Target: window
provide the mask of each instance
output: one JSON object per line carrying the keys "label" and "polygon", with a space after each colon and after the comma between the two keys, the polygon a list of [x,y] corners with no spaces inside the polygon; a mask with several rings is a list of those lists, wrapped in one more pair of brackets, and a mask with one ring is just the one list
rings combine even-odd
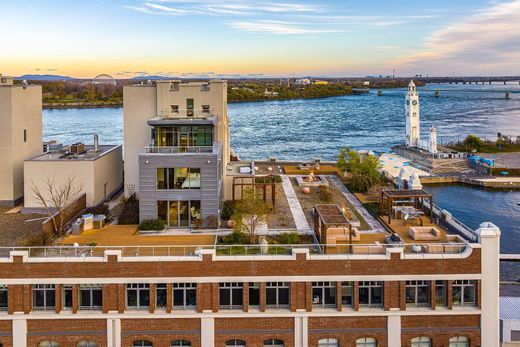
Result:
{"label": "window", "polygon": [[39,284],[37,285],[33,285],[33,310],[55,310],[55,285],[51,284]]}
{"label": "window", "polygon": [[149,284],[127,284],[126,290],[127,306],[128,309],[149,309]]}
{"label": "window", "polygon": [[373,338],[361,338],[356,340],[356,347],[376,347],[377,345],[377,341]]}
{"label": "window", "polygon": [[474,306],[476,303],[476,281],[472,280],[459,280],[453,281],[452,288],[452,304],[455,306]]}
{"label": "window", "polygon": [[418,307],[430,307],[430,287],[431,283],[428,281],[406,281],[406,302],[407,306]]}
{"label": "window", "polygon": [[265,340],[263,344],[264,346],[265,347],[284,347],[284,343],[282,340],[276,339],[267,339],[269,340]]}
{"label": "window", "polygon": [[27,142],[27,131],[25,128],[23,134],[24,142]]}
{"label": "window", "polygon": [[341,283],[342,297],[342,306],[347,307],[352,307],[353,305],[353,294],[352,296],[353,290],[353,282],[343,282]]}
{"label": "window", "polygon": [[360,306],[365,307],[383,307],[383,282],[377,281],[360,281],[359,284],[359,302]]}
{"label": "window", "polygon": [[450,338],[449,343],[449,347],[469,347],[470,345],[469,339],[467,337],[463,336],[456,336],[458,337],[454,337]]}
{"label": "window", "polygon": [[417,337],[412,339],[411,342],[411,347],[431,347],[431,339],[427,337],[421,336],[423,337]]}
{"label": "window", "polygon": [[191,342],[186,340],[176,340],[171,342],[171,347],[189,347],[191,346]]}
{"label": "window", "polygon": [[77,343],[76,347],[98,347],[98,345],[97,343],[92,341],[85,340]]}
{"label": "window", "polygon": [[85,310],[96,310],[102,308],[102,286],[98,284],[91,285],[79,285],[79,303],[80,309]]}
{"label": "window", "polygon": [[446,301],[447,293],[447,285],[446,281],[436,281],[436,286],[435,284],[436,291],[435,293],[436,297],[436,306],[440,306],[439,307],[448,305],[447,304],[447,299]]}
{"label": "window", "polygon": [[314,307],[318,307],[331,308],[336,307],[336,282],[312,282],[312,302]]}
{"label": "window", "polygon": [[187,116],[190,117],[194,116],[194,100],[192,99],[188,99],[187,98],[186,103]]}
{"label": "window", "polygon": [[198,147],[213,146],[214,127],[211,125],[195,125],[193,126],[176,126],[168,127],[162,126],[153,128],[152,133],[153,145],[160,147],[176,147],[180,151],[186,151],[194,146]]}
{"label": "window", "polygon": [[246,345],[245,341],[238,339],[234,339],[226,341],[226,347],[244,346],[246,346]]}
{"label": "window", "polygon": [[328,338],[326,339],[322,339],[318,341],[318,346],[321,347],[337,347],[339,346],[338,341],[337,339]]}
{"label": "window", "polygon": [[167,226],[172,227],[189,227],[201,225],[201,204],[200,200],[195,200],[191,201],[157,201],[157,217],[164,221]]}
{"label": "window", "polygon": [[178,113],[179,111],[179,105],[170,105],[171,109],[171,112],[174,113]]}
{"label": "window", "polygon": [[133,342],[133,347],[152,347],[153,345],[153,343],[149,341],[145,340],[137,340]]}
{"label": "window", "polygon": [[258,307],[260,303],[260,284],[257,282],[250,282],[249,285],[249,306],[252,307]]}
{"label": "window", "polygon": [[266,307],[271,308],[285,308],[289,307],[290,303],[290,284],[287,282],[266,282]]}
{"label": "window", "polygon": [[72,285],[62,285],[61,287],[62,293],[61,294],[62,302],[62,310],[71,310],[73,305],[72,294],[73,290],[72,289]]}
{"label": "window", "polygon": [[202,105],[202,112],[205,113],[210,113],[210,105]]}
{"label": "window", "polygon": [[3,311],[7,310],[8,304],[8,289],[6,285],[0,285],[0,311]]}
{"label": "window", "polygon": [[48,340],[40,342],[38,346],[41,347],[59,347],[59,346],[58,342],[53,341],[49,341]]}
{"label": "window", "polygon": [[160,283],[156,285],[155,293],[156,291],[155,300],[155,305],[157,309],[165,309],[167,305],[167,284],[163,283]]}
{"label": "window", "polygon": [[221,309],[242,309],[243,305],[243,284],[239,282],[228,282],[224,283],[219,283],[219,305]]}
{"label": "window", "polygon": [[200,181],[201,177],[200,172],[200,168],[157,168],[157,189],[160,190],[185,189],[200,189]]}
{"label": "window", "polygon": [[173,283],[173,302],[174,310],[183,309],[191,309],[195,308],[196,304],[196,293],[197,283]]}

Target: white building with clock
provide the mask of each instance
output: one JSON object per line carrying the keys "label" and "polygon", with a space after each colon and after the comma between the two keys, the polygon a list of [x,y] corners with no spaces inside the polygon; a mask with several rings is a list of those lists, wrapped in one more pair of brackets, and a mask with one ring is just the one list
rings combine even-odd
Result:
{"label": "white building with clock", "polygon": [[420,136],[420,107],[419,96],[417,92],[415,83],[412,80],[408,86],[408,92],[406,96],[405,112],[406,126],[406,147],[414,147],[425,150],[431,153],[437,153],[437,132],[435,127],[430,127],[429,138],[426,140],[422,140]]}

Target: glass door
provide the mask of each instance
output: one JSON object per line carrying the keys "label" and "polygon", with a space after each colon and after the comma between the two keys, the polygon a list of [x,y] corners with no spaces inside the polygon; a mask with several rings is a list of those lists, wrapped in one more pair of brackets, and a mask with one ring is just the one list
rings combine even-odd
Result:
{"label": "glass door", "polygon": [[179,202],[177,201],[170,201],[169,218],[169,226],[171,227],[175,227],[179,226]]}
{"label": "glass door", "polygon": [[179,226],[189,226],[190,224],[190,219],[189,221],[190,214],[189,205],[189,201],[179,201],[179,219],[180,223]]}

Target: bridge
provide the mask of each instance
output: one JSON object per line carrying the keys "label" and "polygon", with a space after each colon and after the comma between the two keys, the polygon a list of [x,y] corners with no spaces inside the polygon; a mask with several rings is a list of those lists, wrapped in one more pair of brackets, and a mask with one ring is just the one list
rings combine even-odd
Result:
{"label": "bridge", "polygon": [[509,82],[518,82],[520,85],[520,76],[475,76],[461,77],[463,76],[455,77],[457,76],[449,77],[429,77],[417,76],[413,79],[427,83],[452,84],[484,84],[501,83],[506,84]]}

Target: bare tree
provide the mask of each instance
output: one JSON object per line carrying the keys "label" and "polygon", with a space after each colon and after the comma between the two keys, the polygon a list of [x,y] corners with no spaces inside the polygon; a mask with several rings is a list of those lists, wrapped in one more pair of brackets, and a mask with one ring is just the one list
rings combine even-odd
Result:
{"label": "bare tree", "polygon": [[44,207],[48,216],[52,219],[53,225],[55,230],[58,235],[63,235],[64,223],[67,217],[65,212],[66,208],[72,204],[78,197],[82,191],[82,186],[75,184],[75,177],[69,177],[61,183],[56,183],[55,177],[51,178],[47,178],[41,188],[33,181],[31,181],[31,189],[35,197]]}
{"label": "bare tree", "polygon": [[236,203],[233,219],[236,224],[235,228],[239,231],[244,231],[248,233],[251,243],[257,243],[256,229],[261,223],[265,222],[269,211],[267,204],[263,200],[257,198],[254,189],[249,188],[244,191],[244,197]]}

